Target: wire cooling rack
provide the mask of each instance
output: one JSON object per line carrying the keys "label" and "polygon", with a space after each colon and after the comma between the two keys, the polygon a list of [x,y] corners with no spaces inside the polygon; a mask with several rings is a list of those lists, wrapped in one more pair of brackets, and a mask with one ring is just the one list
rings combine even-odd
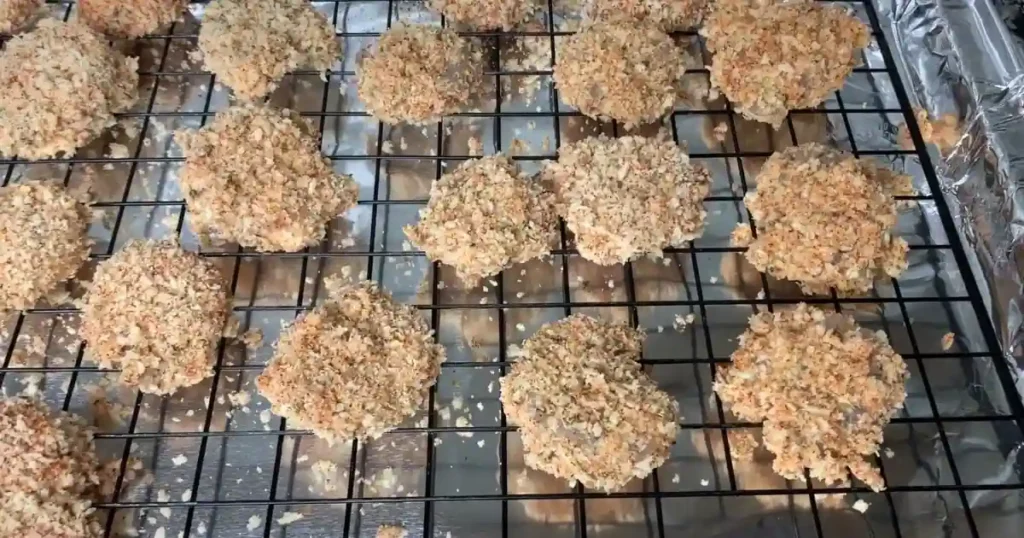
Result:
{"label": "wire cooling rack", "polygon": [[[200,126],[228,105],[227,91],[191,57],[199,24],[190,18],[163,33],[118,45],[141,57],[141,100],[108,135],[72,157],[37,163],[0,159],[4,184],[41,177],[63,177],[70,187],[91,186],[97,218],[91,267],[132,238],[173,236],[220,264],[231,279],[240,330],[261,329],[265,342],[249,349],[227,338],[219,346],[214,377],[166,399],[137,394],[108,381],[112,372],[95,368],[76,336],[77,312],[73,306],[37,308],[3,319],[2,385],[7,393],[39,392],[51,405],[86,415],[99,424],[98,448],[113,464],[117,481],[96,508],[106,521],[106,536],[128,531],[148,536],[373,536],[379,524],[401,524],[414,536],[819,536],[1000,536],[1019,530],[1021,478],[1016,462],[1024,413],[1010,376],[915,122],[908,123],[913,149],[898,145],[894,128],[912,118],[908,99],[870,1],[847,4],[873,29],[874,40],[845,86],[817,110],[794,110],[783,133],[773,137],[733,114],[728,104],[675,110],[667,124],[673,138],[714,176],[706,234],[685,248],[668,249],[664,261],[644,260],[605,269],[579,258],[564,227],[551,259],[515,268],[474,290],[453,289],[454,276],[405,246],[400,226],[414,220],[434,178],[478,152],[514,151],[522,168],[533,171],[562,144],[592,132],[626,133],[616,125],[589,121],[559,102],[549,64],[536,69],[509,68],[516,40],[542,39],[549,63],[558,40],[571,33],[559,2],[548,2],[538,31],[464,33],[488,44],[494,96],[477,111],[458,114],[430,128],[386,127],[367,117],[354,94],[354,62],[359,51],[391,24],[427,15],[420,2],[340,1],[312,3],[332,20],[346,49],[344,61],[323,81],[316,72],[293,72],[270,99],[318,122],[325,152],[339,171],[351,174],[361,186],[359,207],[333,223],[323,245],[297,254],[270,254],[200,245],[187,226],[188,215],[174,180],[183,158],[169,136],[174,129]],[[852,313],[866,326],[885,331],[912,371],[907,406],[886,431],[885,451],[878,458],[889,487],[885,492],[788,482],[772,474],[769,460],[739,461],[731,456],[728,433],[759,426],[730,420],[712,395],[713,365],[727,361],[750,313],[803,300]],[[497,382],[513,359],[516,346],[540,325],[576,311],[631,323],[649,333],[642,364],[680,403],[685,418],[670,460],[652,476],[609,495],[573,488],[524,467],[516,430],[508,425],[497,401]],[[378,441],[330,446],[272,416],[253,385],[282,326],[321,300],[324,276],[375,278],[402,301],[418,304],[450,356],[422,414]],[[756,185],[755,170],[776,146],[818,140],[817,132],[840,147],[915,176],[919,191],[900,221],[900,232],[911,244],[911,269],[862,298],[802,298],[789,287],[736,268],[739,249],[729,246],[728,233],[747,218],[741,197]],[[47,4],[55,16],[69,18],[75,5],[61,1]],[[709,57],[695,32],[677,34],[697,48],[707,64]],[[729,127],[722,141],[704,135],[723,121]],[[955,346],[945,350],[939,341],[949,331],[957,335]],[[676,316],[695,316],[689,328],[672,327]],[[532,100],[519,91],[531,80],[538,85]],[[856,499],[869,503],[864,513],[850,509]],[[706,68],[686,75],[707,81]]]}

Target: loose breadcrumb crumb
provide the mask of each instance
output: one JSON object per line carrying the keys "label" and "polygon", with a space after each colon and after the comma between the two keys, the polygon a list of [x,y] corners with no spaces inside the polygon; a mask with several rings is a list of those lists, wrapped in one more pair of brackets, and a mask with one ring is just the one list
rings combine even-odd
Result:
{"label": "loose breadcrumb crumb", "polygon": [[250,350],[257,349],[262,345],[263,339],[263,334],[261,330],[257,328],[251,328],[242,334],[241,340],[245,347]]}
{"label": "loose breadcrumb crumb", "polygon": [[51,412],[43,403],[33,400],[4,398],[0,403],[0,461],[4,462],[0,470],[0,532],[3,536],[92,538],[100,536],[101,528],[92,515],[91,503],[100,491],[100,467],[95,451],[92,432],[81,419],[62,412]]}
{"label": "loose breadcrumb crumb", "polygon": [[189,209],[190,222],[196,232],[262,251],[279,251],[294,252],[318,243],[324,238],[326,222],[355,206],[358,190],[351,177],[334,173],[329,161],[321,155],[309,125],[294,112],[261,105],[242,104],[218,113],[214,121],[198,131],[178,131],[175,136],[186,157],[180,180]]}
{"label": "loose breadcrumb crumb", "polygon": [[501,382],[501,402],[510,421],[519,427],[526,465],[572,482],[581,481],[586,487],[612,491],[622,487],[634,477],[645,478],[666,459],[676,436],[679,417],[678,405],[644,373],[638,361],[642,349],[643,333],[625,326],[607,323],[582,315],[575,315],[542,328],[524,344],[521,355]]}
{"label": "loose breadcrumb crumb", "polygon": [[79,0],[77,15],[86,24],[97,32],[115,37],[126,38],[137,38],[155,31],[181,18],[183,12],[187,6],[189,0],[135,0],[128,2],[121,0]]}
{"label": "loose breadcrumb crumb", "polygon": [[467,161],[432,185],[429,203],[420,213],[420,223],[405,228],[406,235],[415,246],[425,251],[429,258],[453,266],[461,280],[470,286],[507,268],[513,263],[520,263],[547,255],[557,230],[557,216],[554,210],[554,197],[536,181],[519,172],[515,164],[505,156],[491,156]]}
{"label": "loose breadcrumb crumb", "polygon": [[403,25],[399,24],[386,31],[373,46],[366,50],[357,67],[359,97],[373,116],[390,124],[402,123],[424,124],[437,122],[445,115],[457,112],[470,102],[483,83],[482,72],[483,66],[481,49],[449,29],[419,25]]}
{"label": "loose breadcrumb crumb", "polygon": [[377,531],[376,538],[405,538],[409,535],[404,527],[396,525],[381,525]]}
{"label": "loose breadcrumb crumb", "polygon": [[857,511],[861,513],[865,513],[871,505],[862,499],[858,499],[853,505],[852,508]]}
{"label": "loose breadcrumb crumb", "polygon": [[73,277],[87,258],[90,250],[90,242],[87,235],[90,213],[85,205],[77,201],[58,183],[31,182],[11,185],[0,188],[0,290],[0,311],[28,309],[52,292],[64,281]]}
{"label": "loose breadcrumb crumb", "polygon": [[540,10],[543,0],[430,0],[429,6],[456,22],[464,24],[477,29],[494,29],[498,28],[510,30],[516,25],[528,19]]}
{"label": "loose breadcrumb crumb", "polygon": [[[930,119],[928,112],[915,106],[914,115],[924,143],[936,145],[941,155],[946,155],[958,144],[963,134],[958,117],[954,114],[946,114],[934,120]],[[897,137],[901,148],[911,150],[915,148],[907,124],[902,124],[899,129]]]}
{"label": "loose breadcrumb crumb", "polygon": [[281,517],[277,519],[278,524],[282,526],[288,525],[304,518],[304,514],[297,512],[284,512]]}
{"label": "loose breadcrumb crumb", "polygon": [[320,437],[332,442],[353,439],[377,438],[417,412],[436,380],[445,357],[443,348],[433,342],[431,332],[422,317],[412,308],[398,303],[370,282],[343,289],[332,299],[302,317],[282,335],[273,359],[256,382],[260,393],[271,402],[274,412],[292,421],[296,427],[310,428]]}
{"label": "loose breadcrumb crumb", "polygon": [[0,34],[13,34],[25,28],[40,14],[43,4],[43,0],[0,0]]}
{"label": "loose breadcrumb crumb", "polygon": [[757,191],[746,196],[745,202],[757,226],[757,236],[755,240],[749,225],[740,225],[732,234],[734,245],[748,247],[746,258],[754,267],[775,277],[798,282],[807,294],[827,294],[832,286],[844,294],[869,291],[875,279],[883,275],[897,277],[907,266],[907,242],[894,235],[898,217],[898,205],[893,196],[914,194],[910,178],[880,167],[868,160],[862,160],[819,144],[804,144],[775,154],[766,162],[757,179]]}
{"label": "loose breadcrumb crumb", "polygon": [[841,88],[847,76],[859,62],[859,51],[870,42],[870,33],[868,27],[841,7],[813,2],[790,2],[758,0],[715,0],[700,32],[705,37],[708,50],[712,53],[711,80],[713,87],[720,89],[744,116],[779,127],[791,109],[816,107],[830,93]]}
{"label": "loose breadcrumb crumb", "polygon": [[941,346],[944,351],[948,351],[954,346],[955,342],[956,335],[952,332],[948,332],[942,337],[941,342]]}
{"label": "loose breadcrumb crumb", "polygon": [[306,0],[216,0],[206,8],[198,38],[198,45],[208,69],[243,99],[255,100],[273,91],[285,73],[301,68],[310,68],[322,71],[329,69],[342,54],[332,24]]}
{"label": "loose breadcrumb crumb", "polygon": [[877,492],[885,488],[879,469],[867,458],[879,451],[885,427],[906,399],[905,384],[908,374],[903,360],[889,345],[883,332],[873,333],[859,328],[850,316],[827,313],[802,303],[792,310],[754,315],[730,363],[719,366],[714,389],[727,408],[742,420],[763,421],[764,446],[775,455],[772,468],[784,478],[803,481],[806,467],[811,477],[829,484],[847,484],[850,473]]}
{"label": "loose breadcrumb crumb", "polygon": [[134,58],[127,58],[112,48],[105,39],[82,24],[45,19],[30,32],[15,37],[6,43],[0,55],[0,153],[34,160],[54,157],[61,153],[72,154],[106,128],[116,124],[114,114],[128,110],[137,99],[138,61]]}
{"label": "loose breadcrumb crumb", "polygon": [[89,356],[103,368],[120,368],[120,382],[149,393],[170,394],[179,388],[193,385],[212,375],[215,348],[230,310],[226,283],[215,265],[194,254],[183,251],[174,241],[154,242],[133,241],[98,266],[92,285],[84,298],[80,334],[88,343]]}
{"label": "loose breadcrumb crumb", "polygon": [[582,0],[583,19],[609,22],[618,21],[650,22],[665,31],[678,31],[691,29],[697,27],[703,19],[705,11],[711,0]]}
{"label": "loose breadcrumb crumb", "polygon": [[669,36],[653,26],[624,23],[596,23],[567,38],[560,46],[553,75],[563,101],[584,114],[599,119],[621,121],[626,128],[655,121],[672,108],[680,88],[680,81],[686,71],[685,52],[676,45]]}
{"label": "loose breadcrumb crumb", "polygon": [[703,200],[710,188],[710,174],[702,167],[691,164],[687,155],[671,139],[631,136],[615,139],[601,135],[570,144],[560,150],[560,160],[549,162],[542,173],[543,180],[551,182],[558,199],[559,211],[575,236],[577,247],[584,258],[605,265],[624,262],[645,254],[660,254],[663,248],[682,245],[698,236],[702,228],[705,215]]}

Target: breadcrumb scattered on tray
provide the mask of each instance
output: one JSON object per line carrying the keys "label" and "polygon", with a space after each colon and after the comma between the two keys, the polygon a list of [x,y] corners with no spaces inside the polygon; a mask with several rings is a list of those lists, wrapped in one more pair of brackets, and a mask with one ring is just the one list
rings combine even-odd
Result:
{"label": "breadcrumb scattered on tray", "polygon": [[874,333],[859,328],[851,317],[823,311],[802,303],[791,310],[753,315],[730,364],[719,365],[714,389],[728,410],[742,420],[763,422],[763,442],[768,451],[774,454],[773,469],[784,478],[803,481],[806,467],[811,477],[829,484],[847,485],[849,473],[877,492],[886,487],[879,470],[868,457],[878,452],[885,426],[903,405],[906,395],[907,368],[903,360],[889,345],[883,332]]}
{"label": "breadcrumb scattered on tray", "polygon": [[122,0],[79,0],[77,15],[87,25],[97,32],[110,36],[124,38],[137,38],[162,28],[181,18],[189,0],[133,0],[129,2]]}
{"label": "breadcrumb scattered on tray", "polygon": [[281,517],[277,519],[278,524],[284,526],[288,525],[304,518],[304,514],[297,512],[284,512]]}
{"label": "breadcrumb scattered on tray", "polygon": [[556,236],[558,222],[554,207],[554,196],[533,179],[520,172],[510,159],[499,155],[466,161],[432,185],[429,203],[420,213],[420,223],[405,227],[405,232],[412,244],[425,251],[428,257],[454,267],[463,283],[472,286],[484,278],[491,277],[511,265],[547,255]]}
{"label": "breadcrumb scattered on tray", "polygon": [[331,23],[306,0],[215,0],[206,8],[198,38],[198,45],[208,69],[243,99],[255,100],[273,91],[286,73],[302,68],[326,71],[340,58],[341,48]]}
{"label": "breadcrumb scattered on tray", "polygon": [[678,405],[644,373],[638,361],[642,349],[643,333],[625,326],[599,321],[583,315],[574,315],[544,327],[526,341],[521,355],[501,382],[501,402],[510,421],[519,427],[526,465],[572,482],[580,481],[585,487],[611,491],[622,487],[634,477],[644,478],[666,459],[676,436],[679,417]]}
{"label": "breadcrumb scattered on tray", "polygon": [[438,122],[442,116],[460,111],[470,103],[483,84],[483,63],[481,48],[450,29],[428,26],[399,24],[386,31],[375,44],[366,50],[357,66],[358,92],[370,115],[390,124],[402,123],[423,124]]}
{"label": "breadcrumb scattered on tray", "polygon": [[680,87],[680,81],[686,71],[685,52],[677,46],[669,36],[652,25],[620,23],[596,23],[569,37],[560,45],[553,76],[561,96],[565,103],[576,108],[585,115],[599,119],[620,121],[627,128],[656,121],[674,106]]}
{"label": "breadcrumb scattered on tray", "polygon": [[857,511],[861,513],[865,513],[871,505],[862,499],[858,499],[853,505],[852,508]]}
{"label": "breadcrumb scattered on tray", "polygon": [[244,333],[240,339],[247,349],[257,349],[263,344],[263,334],[261,330],[257,328],[251,328]]}
{"label": "breadcrumb scattered on tray", "polygon": [[832,92],[841,88],[847,76],[860,61],[859,51],[870,43],[870,33],[868,27],[842,7],[814,2],[791,2],[756,0],[715,0],[700,32],[714,58],[711,67],[712,86],[721,90],[743,115],[751,119],[779,126],[791,109],[816,107]]}
{"label": "breadcrumb scattered on tray", "polygon": [[116,122],[113,114],[128,110],[137,99],[138,61],[134,58],[128,58],[113,49],[103,37],[79,23],[45,19],[32,31],[15,37],[5,44],[0,54],[0,154],[35,160],[54,157],[61,153],[71,154]]}
{"label": "breadcrumb scattered on tray", "polygon": [[548,163],[542,173],[544,180],[551,183],[556,194],[560,213],[575,236],[577,247],[583,257],[598,264],[609,265],[627,261],[645,254],[660,254],[663,248],[682,245],[700,235],[706,213],[702,203],[710,188],[710,175],[704,168],[690,163],[689,158],[671,139],[630,136],[614,139],[601,135],[570,144],[560,149],[560,159]]}
{"label": "breadcrumb scattered on tray", "polygon": [[63,412],[51,412],[42,402],[20,398],[10,399],[0,399],[0,460],[3,464],[0,474],[0,530],[4,536],[93,538],[101,535],[101,527],[92,516],[91,503],[100,493],[99,463],[95,451],[92,432],[81,419]]}
{"label": "breadcrumb scattered on tray", "polygon": [[430,0],[429,5],[435,10],[454,21],[478,29],[501,29],[510,30],[516,25],[528,19],[540,10],[543,0]]}
{"label": "breadcrumb scattered on tray", "polygon": [[[934,144],[941,154],[948,154],[959,142],[963,134],[958,117],[954,114],[946,114],[934,120],[930,118],[928,112],[920,108],[915,107],[914,111],[915,119],[924,142],[928,144]],[[901,148],[911,150],[915,149],[907,124],[902,124],[899,129],[897,137]]]}
{"label": "breadcrumb scattered on tray", "polygon": [[377,531],[376,538],[407,538],[408,533],[404,527],[396,525],[381,525]]}
{"label": "breadcrumb scattered on tray", "polygon": [[433,342],[432,334],[423,318],[411,307],[397,303],[371,282],[344,288],[336,296],[299,319],[282,335],[273,358],[257,381],[259,392],[269,400],[275,413],[331,442],[343,440],[377,438],[420,410],[430,388],[436,381],[445,356],[443,348]]}
{"label": "breadcrumb scattered on tray", "polygon": [[952,332],[948,332],[942,337],[941,342],[941,346],[944,351],[948,351],[954,346],[955,342],[956,335]]}
{"label": "breadcrumb scattered on tray", "polygon": [[895,236],[899,205],[893,196],[914,194],[910,178],[820,144],[804,144],[778,152],[768,159],[757,179],[757,191],[746,195],[745,202],[758,228],[755,239],[748,224],[741,225],[734,230],[732,238],[735,245],[748,247],[746,258],[755,268],[777,278],[798,282],[806,293],[826,294],[832,286],[845,295],[869,291],[876,278],[886,275],[896,278],[907,266],[907,242]]}
{"label": "breadcrumb scattered on tray", "polygon": [[186,157],[180,180],[190,213],[190,222],[197,233],[264,251],[296,252],[307,246],[318,244],[324,238],[326,222],[356,205],[357,187],[350,177],[335,173],[329,161],[321,155],[309,124],[294,112],[261,105],[242,104],[220,112],[210,124],[197,131],[177,131],[175,136]]}
{"label": "breadcrumb scattered on tray", "polygon": [[212,375],[215,348],[230,310],[227,286],[221,274],[212,263],[182,249],[173,241],[151,242],[133,241],[98,266],[92,285],[83,300],[81,334],[88,343],[87,355],[104,368],[120,368],[120,382],[152,394],[170,394],[180,388],[193,385]]}
{"label": "breadcrumb scattered on tray", "polygon": [[73,198],[60,183],[31,182],[0,187],[0,293],[0,311],[27,309],[58,288],[61,283],[73,277],[88,257],[90,246],[87,232],[91,216],[87,207]]}
{"label": "breadcrumb scattered on tray", "polygon": [[13,34],[27,27],[35,18],[41,14],[41,9],[43,5],[43,0],[0,0],[0,34]]}
{"label": "breadcrumb scattered on tray", "polygon": [[695,28],[702,22],[706,8],[712,0],[582,0],[583,19],[599,21],[631,21],[651,23],[666,31],[677,31]]}

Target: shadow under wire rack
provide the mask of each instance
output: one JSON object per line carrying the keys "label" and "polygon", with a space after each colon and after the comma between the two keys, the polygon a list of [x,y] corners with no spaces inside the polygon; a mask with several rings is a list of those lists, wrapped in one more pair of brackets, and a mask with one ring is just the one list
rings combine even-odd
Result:
{"label": "shadow under wire rack", "polygon": [[[580,258],[564,228],[550,259],[515,267],[472,291],[456,289],[454,274],[407,247],[401,230],[425,203],[430,183],[449,168],[480,153],[511,152],[525,171],[535,170],[563,144],[595,133],[626,134],[618,125],[588,120],[560,102],[550,75],[558,41],[573,32],[571,3],[548,0],[534,31],[464,32],[486,44],[494,96],[479,111],[456,114],[429,128],[381,125],[367,115],[356,97],[354,66],[358,52],[396,21],[444,22],[416,1],[312,1],[335,25],[345,56],[325,78],[310,70],[291,73],[269,100],[317,122],[325,155],[360,184],[359,206],[333,222],[323,245],[295,254],[260,253],[233,247],[202,247],[187,225],[188,213],[175,179],[183,160],[170,133],[200,126],[229,105],[229,92],[192,57],[204,2],[190,4],[191,15],[165,32],[120,45],[141,59],[141,97],[135,109],[120,115],[120,126],[72,157],[39,162],[0,159],[3,185],[41,177],[63,177],[68,185],[91,184],[99,217],[89,233],[96,241],[90,268],[132,238],[178,236],[184,246],[214,260],[230,275],[240,330],[261,329],[265,342],[252,350],[225,338],[218,348],[215,376],[165,399],[128,391],[85,358],[85,346],[75,338],[79,313],[72,307],[38,308],[3,318],[1,385],[10,395],[35,386],[49,404],[99,421],[98,449],[118,470],[113,492],[96,505],[111,536],[129,528],[148,536],[373,536],[381,524],[402,525],[413,536],[723,536],[1008,536],[1022,528],[1022,485],[1017,456],[1024,413],[927,153],[872,3],[843,2],[872,28],[873,42],[845,85],[818,109],[794,111],[776,134],[740,119],[725,102],[677,108],[666,122],[674,139],[714,175],[705,234],[687,246],[666,250],[666,261],[642,260],[615,267],[599,267]],[[770,461],[738,461],[729,452],[729,433],[759,426],[730,420],[711,392],[715,364],[727,361],[752,311],[802,301],[848,311],[865,327],[884,330],[911,370],[906,407],[887,429],[883,454],[877,457],[889,487],[879,494],[860,486],[830,488],[783,480],[772,472]],[[633,324],[648,333],[642,363],[653,378],[679,401],[684,419],[671,458],[651,476],[611,495],[588,491],[525,468],[517,434],[501,412],[496,386],[512,360],[510,351],[540,326],[576,311]],[[269,358],[282,326],[323,299],[323,278],[349,274],[378,281],[401,301],[418,305],[450,357],[423,413],[376,442],[331,446],[271,415],[252,383]],[[909,271],[861,298],[811,298],[742,268],[739,249],[728,244],[731,228],[748,219],[741,197],[756,186],[756,169],[775,148],[822,140],[913,176],[919,192],[900,219],[899,232],[911,245]],[[696,31],[675,34],[710,63]],[[895,138],[896,126],[907,123],[915,147],[903,150]],[[48,2],[54,16],[72,17],[74,2]],[[691,314],[698,320],[683,332],[672,329],[674,316]],[[723,141],[707,135],[723,121],[730,127]],[[129,157],[110,157],[109,144],[127,146]],[[943,349],[940,340],[948,331],[958,335],[953,349]],[[540,55],[541,64],[524,63],[524,49]],[[686,75],[707,81],[707,70],[698,66]],[[288,512],[304,516],[285,526],[279,520]],[[864,513],[852,509],[855,499],[869,503]]]}

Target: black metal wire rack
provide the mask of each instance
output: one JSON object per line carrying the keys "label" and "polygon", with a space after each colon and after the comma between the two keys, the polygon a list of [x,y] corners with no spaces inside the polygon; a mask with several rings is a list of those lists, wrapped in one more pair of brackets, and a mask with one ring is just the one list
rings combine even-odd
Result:
{"label": "black metal wire rack", "polygon": [[[465,124],[489,144],[485,153],[510,150],[524,130],[539,128],[552,142],[540,151],[520,151],[515,158],[525,169],[557,156],[556,150],[583,126],[618,135],[619,125],[590,122],[560,103],[547,68],[509,69],[507,44],[526,38],[543,39],[552,60],[557,40],[573,31],[558,21],[558,2],[548,1],[540,31],[464,32],[489,44],[494,93],[490,107],[457,115],[428,129],[386,128],[354,106],[352,55],[418,2],[334,0],[312,3],[334,22],[347,50],[345,63],[323,80],[314,72],[294,72],[271,99],[319,122],[325,152],[339,170],[354,174],[362,187],[358,209],[333,223],[326,243],[298,254],[268,254],[223,247],[201,247],[229,273],[242,329],[260,328],[268,335],[321,300],[324,276],[351,273],[379,281],[402,299],[419,305],[450,354],[424,413],[379,441],[330,447],[271,415],[250,384],[269,358],[271,339],[250,351],[226,339],[219,347],[215,374],[209,381],[168,398],[155,398],[109,385],[74,336],[77,312],[73,307],[40,307],[3,319],[1,384],[8,394],[34,389],[55,407],[93,415],[113,411],[97,438],[98,446],[116,466],[114,490],[96,506],[110,536],[127,526],[148,536],[373,536],[378,524],[401,524],[414,536],[753,536],[1007,536],[1024,517],[1012,504],[1024,489],[1016,459],[1024,434],[1024,411],[966,259],[872,2],[846,2],[872,29],[874,42],[845,87],[818,109],[792,112],[781,144],[799,143],[807,120],[826,126],[831,140],[861,158],[873,158],[916,175],[919,189],[899,229],[911,244],[911,270],[862,298],[805,298],[759,275],[740,283],[726,269],[740,251],[727,242],[733,224],[747,220],[741,197],[756,184],[756,167],[780,142],[769,133],[753,143],[744,132],[759,132],[723,106],[676,109],[667,123],[674,139],[714,172],[707,234],[686,247],[667,250],[666,263],[644,260],[609,269],[594,268],[579,258],[564,227],[542,277],[511,270],[475,291],[461,292],[444,285],[447,271],[405,247],[394,221],[409,220],[425,202],[425,186],[450,166],[475,155],[460,133]],[[714,365],[727,360],[750,312],[802,301],[856,313],[863,324],[884,330],[913,371],[907,407],[886,431],[886,452],[878,458],[889,488],[876,494],[861,486],[835,487],[787,482],[772,474],[768,461],[742,462],[731,457],[729,433],[759,426],[730,420],[710,392]],[[624,320],[647,331],[644,368],[684,406],[681,434],[670,460],[652,476],[612,495],[571,488],[524,468],[515,429],[508,425],[497,401],[497,381],[514,359],[514,346],[540,324],[580,310]],[[61,175],[70,186],[90,181],[102,221],[94,226],[94,265],[131,238],[175,235],[192,245],[184,204],[172,178],[182,159],[167,135],[172,128],[200,126],[227,104],[226,91],[187,54],[195,48],[197,22],[189,20],[125,46],[142,56],[140,104],[119,118],[125,125],[75,156],[38,163],[0,159],[4,185],[37,176]],[[527,76],[541,81],[538,100],[523,104],[510,83]],[[907,122],[914,149],[898,147],[892,126]],[[351,27],[359,13],[384,13],[379,27]],[[698,133],[723,121],[729,126],[725,140],[709,141]],[[676,315],[694,314],[696,321],[683,332],[665,328]],[[75,2],[49,1],[54,15],[69,18]],[[363,128],[370,142],[340,135],[353,125]],[[952,350],[938,344],[947,331],[959,335]],[[676,35],[691,40],[710,61],[695,31]],[[849,508],[857,498],[871,505],[863,515]],[[128,147],[128,157],[109,151],[109,143]],[[279,520],[292,512],[304,516],[286,525]],[[890,130],[863,131],[870,121]],[[687,75],[707,78],[706,68]],[[829,493],[847,494],[838,503]]]}

